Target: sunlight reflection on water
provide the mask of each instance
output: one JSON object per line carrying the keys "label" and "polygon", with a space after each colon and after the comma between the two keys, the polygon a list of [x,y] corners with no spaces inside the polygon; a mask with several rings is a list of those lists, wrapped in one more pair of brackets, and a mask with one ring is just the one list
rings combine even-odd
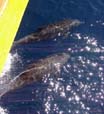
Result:
{"label": "sunlight reflection on water", "polygon": [[[83,113],[84,114],[88,114],[94,112],[102,112],[102,110],[98,109],[97,108],[93,110],[90,106],[90,102],[92,102],[96,104],[99,104],[99,106],[104,106],[104,62],[104,49],[102,45],[93,37],[93,38],[86,36],[81,36],[81,34],[77,33],[73,35],[76,40],[78,40],[78,44],[76,44],[68,48],[68,50],[70,53],[71,57],[68,63],[63,68],[64,75],[62,75],[61,81],[57,79],[57,80],[50,79],[49,82],[50,86],[47,89],[47,91],[49,95],[46,96],[48,97],[44,99],[45,103],[45,110],[46,114],[56,113],[59,114],[66,114],[64,113],[71,114],[79,114]],[[57,101],[59,100],[58,99],[62,99],[60,100],[65,101],[61,103]],[[81,39],[81,41],[82,42],[83,40],[83,44],[79,43]],[[74,105],[74,109],[73,111],[73,107]],[[54,105],[53,103],[54,101]]]}

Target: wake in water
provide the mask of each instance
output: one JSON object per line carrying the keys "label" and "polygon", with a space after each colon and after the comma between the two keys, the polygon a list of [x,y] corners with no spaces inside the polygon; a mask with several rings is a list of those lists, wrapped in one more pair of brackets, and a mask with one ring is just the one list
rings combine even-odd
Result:
{"label": "wake in water", "polygon": [[8,111],[7,110],[2,108],[1,106],[0,108],[0,113],[3,114],[8,114]]}
{"label": "wake in water", "polygon": [[9,53],[8,58],[7,56],[7,60],[2,73],[1,72],[0,81],[0,94],[4,93],[5,89],[6,91],[8,87],[8,83],[12,80],[13,77],[11,72],[14,67],[15,62],[16,62],[20,61],[19,54],[18,56],[17,52],[13,54]]}
{"label": "wake in water", "polygon": [[[12,78],[13,78],[11,74],[12,74],[11,71],[12,68],[15,63],[15,61],[20,61],[19,55],[17,53],[13,54],[9,53],[9,56],[8,54],[7,60],[2,73],[1,72],[0,81],[0,94],[4,93],[4,90],[7,90],[8,86],[8,84]],[[0,107],[0,114],[8,114],[9,113],[7,109],[5,109],[2,107]]]}

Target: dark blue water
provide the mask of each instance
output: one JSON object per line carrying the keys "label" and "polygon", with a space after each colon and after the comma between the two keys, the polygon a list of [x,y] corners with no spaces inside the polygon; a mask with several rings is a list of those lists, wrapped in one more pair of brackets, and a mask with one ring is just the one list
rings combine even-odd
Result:
{"label": "dark blue water", "polygon": [[27,47],[26,45],[19,47],[11,52],[13,53],[17,52],[21,59],[22,63],[17,61],[10,72],[13,77],[23,70],[27,65],[33,61],[54,53],[63,52],[68,52],[71,56],[67,64],[63,67],[60,78],[57,79],[53,77],[48,78],[42,82],[38,82],[20,89],[8,94],[1,99],[1,106],[7,109],[9,114],[104,114],[104,38],[103,40],[104,34],[104,0],[43,0],[30,0],[24,16],[21,25],[17,34],[16,39],[18,39],[26,35],[35,31],[38,27],[64,19],[68,18],[77,19],[86,23],[78,27],[73,29],[67,39],[62,39],[43,41],[37,43],[29,44]]}

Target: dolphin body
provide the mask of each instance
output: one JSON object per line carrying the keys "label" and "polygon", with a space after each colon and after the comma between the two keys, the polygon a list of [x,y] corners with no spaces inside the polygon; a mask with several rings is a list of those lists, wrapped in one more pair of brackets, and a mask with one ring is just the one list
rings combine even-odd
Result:
{"label": "dolphin body", "polygon": [[48,77],[48,74],[52,74],[57,76],[57,74],[59,74],[61,70],[61,69],[66,62],[67,62],[70,57],[68,53],[57,53],[59,54],[54,54],[43,59],[41,59],[30,65],[25,71],[21,73],[12,80],[8,83],[10,84],[7,84],[1,92],[0,95],[1,97],[7,93],[11,91],[15,90],[29,84],[39,81],[41,81],[44,77],[46,74]]}
{"label": "dolphin body", "polygon": [[71,28],[77,26],[81,24],[82,23],[78,20],[76,19],[74,20],[70,19],[66,19],[64,20],[51,24],[38,28],[36,32],[26,36],[16,41],[15,41],[13,46],[15,46],[19,44],[25,44],[33,41],[36,42],[34,41],[39,41],[49,39],[54,38],[58,36],[66,36]]}

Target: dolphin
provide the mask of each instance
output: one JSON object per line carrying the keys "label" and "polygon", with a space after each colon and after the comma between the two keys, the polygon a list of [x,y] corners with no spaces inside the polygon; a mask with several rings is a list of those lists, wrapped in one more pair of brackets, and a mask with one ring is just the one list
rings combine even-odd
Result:
{"label": "dolphin", "polygon": [[26,44],[31,42],[34,41],[34,42],[37,41],[45,40],[54,38],[58,36],[66,36],[69,32],[70,29],[81,24],[81,22],[79,20],[75,19],[71,20],[73,19],[65,19],[63,20],[52,24],[46,25],[37,29],[37,31],[20,39],[14,42],[13,46],[15,46],[19,44]]}
{"label": "dolphin", "polygon": [[52,75],[56,76],[60,73],[61,69],[66,62],[67,62],[70,57],[71,56],[67,53],[63,53],[65,52],[62,53],[54,54],[47,57],[39,60],[34,63],[29,65],[27,69],[18,75],[5,86],[4,89],[3,88],[1,92],[0,90],[0,95],[1,97],[7,93],[20,88],[26,85],[31,84],[35,82],[42,81],[42,78],[43,80],[45,75],[48,76],[50,76],[47,74],[54,74]]}

